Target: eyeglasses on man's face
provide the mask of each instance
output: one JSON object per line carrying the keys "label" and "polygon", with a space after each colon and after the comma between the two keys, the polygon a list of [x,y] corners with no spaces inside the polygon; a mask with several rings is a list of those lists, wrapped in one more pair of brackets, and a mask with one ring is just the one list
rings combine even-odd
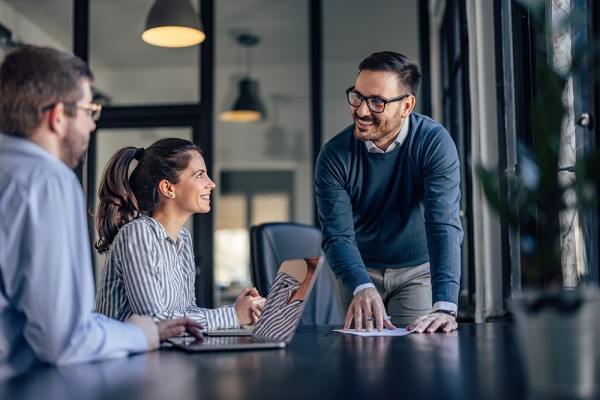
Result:
{"label": "eyeglasses on man's face", "polygon": [[411,95],[407,94],[389,99],[383,99],[379,97],[375,96],[369,96],[371,97],[364,96],[355,91],[354,92],[354,86],[346,90],[347,98],[349,104],[354,107],[360,107],[364,99],[367,101],[367,105],[370,110],[375,113],[382,113],[385,109],[386,104],[393,102],[401,101]]}
{"label": "eyeglasses on man's face", "polygon": [[[87,111],[89,117],[94,121],[98,121],[101,115],[102,105],[97,103],[89,103],[85,104],[69,103],[65,102],[64,104],[65,108],[78,109]],[[43,108],[41,112],[46,112],[52,109],[58,103],[53,103]]]}
{"label": "eyeglasses on man's face", "polygon": [[[75,108],[87,111],[89,116],[90,117],[91,117],[93,121],[98,121],[101,115],[102,107],[102,105],[97,103],[79,104],[73,103],[68,104],[71,105]],[[67,105],[67,103],[64,104]]]}

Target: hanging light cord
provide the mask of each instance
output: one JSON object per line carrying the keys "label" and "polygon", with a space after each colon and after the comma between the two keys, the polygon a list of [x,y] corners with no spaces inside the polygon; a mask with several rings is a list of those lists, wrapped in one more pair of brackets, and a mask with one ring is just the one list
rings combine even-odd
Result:
{"label": "hanging light cord", "polygon": [[245,72],[245,74],[247,78],[251,78],[252,71],[251,56],[251,49],[249,45],[244,45],[245,49],[244,53],[245,61],[244,60],[246,74]]}
{"label": "hanging light cord", "polygon": [[245,50],[243,56],[244,60],[243,61],[245,66],[246,72],[246,77],[250,78],[252,73],[251,52],[251,47],[255,46],[261,40],[256,36],[248,33],[240,35],[237,39],[239,43]]}

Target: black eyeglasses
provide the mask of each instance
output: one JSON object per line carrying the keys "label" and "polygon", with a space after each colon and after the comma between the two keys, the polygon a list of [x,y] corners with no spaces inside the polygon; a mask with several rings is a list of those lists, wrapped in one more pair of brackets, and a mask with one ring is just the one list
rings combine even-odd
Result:
{"label": "black eyeglasses", "polygon": [[[88,116],[92,118],[93,121],[98,121],[100,117],[102,109],[102,105],[95,103],[82,104],[70,103],[63,103],[66,108],[71,108],[80,109],[84,110],[88,112]],[[42,112],[46,112],[52,109],[57,103],[54,103],[42,108]]]}
{"label": "black eyeglasses", "polygon": [[382,113],[385,109],[386,104],[393,102],[401,101],[411,95],[407,94],[386,100],[376,96],[371,96],[369,97],[363,96],[355,91],[354,90],[354,86],[346,90],[347,100],[350,105],[354,107],[360,107],[362,103],[365,98],[367,101],[367,105],[370,110],[375,113]]}

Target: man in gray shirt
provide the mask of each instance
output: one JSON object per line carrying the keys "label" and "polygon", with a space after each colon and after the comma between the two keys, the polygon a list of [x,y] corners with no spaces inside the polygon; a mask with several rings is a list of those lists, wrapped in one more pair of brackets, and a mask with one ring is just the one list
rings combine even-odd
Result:
{"label": "man in gray shirt", "polygon": [[94,308],[94,286],[84,200],[80,184],[72,170],[83,158],[102,106],[92,103],[92,73],[84,62],[71,54],[48,48],[26,46],[9,53],[0,67],[0,180],[0,379],[22,372],[40,362],[62,365],[108,359],[158,348],[161,340],[188,331],[200,339],[200,324],[187,319],[169,320],[155,324],[150,317],[136,315],[123,323],[92,312]]}

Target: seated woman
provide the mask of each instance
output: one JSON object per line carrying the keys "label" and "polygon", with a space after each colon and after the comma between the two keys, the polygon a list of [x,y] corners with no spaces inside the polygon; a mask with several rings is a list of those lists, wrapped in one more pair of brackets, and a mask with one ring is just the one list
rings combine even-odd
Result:
{"label": "seated woman", "polygon": [[[174,138],[159,140],[146,149],[130,147],[123,148],[115,153],[105,169],[99,190],[99,204],[96,215],[96,226],[99,238],[95,245],[99,253],[108,253],[101,277],[96,305],[97,311],[115,319],[124,320],[134,314],[151,315],[156,321],[183,316],[196,320],[207,330],[235,328],[256,322],[260,316],[262,305],[257,289],[244,289],[233,305],[212,309],[198,308],[195,301],[194,288],[196,271],[191,237],[189,232],[183,225],[192,214],[210,212],[210,195],[216,184],[209,178],[199,147],[190,141]],[[137,164],[128,179],[130,165],[135,158]]]}

